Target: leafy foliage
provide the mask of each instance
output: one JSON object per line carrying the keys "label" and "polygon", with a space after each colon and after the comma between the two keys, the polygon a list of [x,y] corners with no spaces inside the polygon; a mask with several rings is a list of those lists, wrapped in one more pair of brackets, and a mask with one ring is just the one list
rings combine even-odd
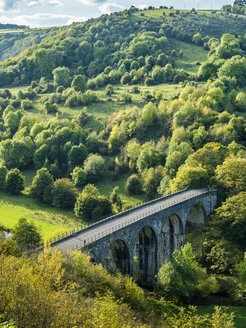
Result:
{"label": "leafy foliage", "polygon": [[9,193],[14,195],[18,195],[23,189],[24,191],[24,177],[20,172],[18,169],[13,169],[9,171],[6,176],[5,186],[5,190]]}
{"label": "leafy foliage", "polygon": [[181,251],[175,250],[173,254],[171,259],[162,266],[159,271],[155,288],[155,292],[159,295],[161,295],[168,299],[178,299],[178,301],[186,303],[190,301],[195,294],[208,295],[211,293],[215,293],[218,289],[218,285],[215,278],[211,276],[209,277],[204,269],[200,267],[198,263],[195,259],[195,255],[192,250],[191,244],[187,243],[186,245],[181,248]]}

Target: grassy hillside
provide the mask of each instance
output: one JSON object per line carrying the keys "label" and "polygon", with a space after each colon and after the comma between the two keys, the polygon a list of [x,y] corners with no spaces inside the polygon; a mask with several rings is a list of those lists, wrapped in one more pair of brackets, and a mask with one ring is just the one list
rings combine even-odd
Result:
{"label": "grassy hillside", "polygon": [[16,196],[10,195],[0,192],[0,225],[13,229],[21,218],[25,218],[35,223],[44,240],[48,240],[61,233],[71,231],[71,229],[78,228],[84,225],[83,222],[79,222],[77,221],[73,212],[68,210],[60,210],[43,204],[31,198],[27,195],[29,189],[33,178],[36,172],[32,170],[22,172],[25,177],[25,189],[22,195]]}
{"label": "grassy hillside", "polygon": [[20,28],[16,27],[16,28],[0,29],[0,61],[3,61],[9,58],[18,56],[21,53],[28,48],[38,44],[42,42],[47,38],[51,37],[57,33],[59,29],[55,28],[36,29]]}
{"label": "grassy hillside", "polygon": [[140,19],[145,19],[145,17],[153,19],[157,22],[161,21],[163,25],[167,24],[170,25],[165,27],[170,29],[170,33],[173,33],[182,38],[186,33],[191,36],[197,33],[201,33],[202,36],[208,36],[221,37],[225,33],[240,34],[244,34],[244,26],[246,18],[244,15],[239,15],[231,13],[227,13],[219,11],[201,10],[191,11],[187,10],[165,9],[154,9],[152,10],[147,10],[142,13],[136,13],[135,15]]}
{"label": "grassy hillside", "polygon": [[[180,302],[188,302],[195,297],[206,297],[211,293],[219,293],[237,299],[245,299],[244,288],[235,269],[243,260],[246,249],[245,239],[246,229],[245,215],[246,169],[246,55],[245,16],[208,11],[140,10],[133,8],[117,13],[106,15],[67,27],[48,30],[54,35],[27,49],[17,57],[1,62],[0,70],[0,223],[11,228],[23,217],[36,223],[45,240],[60,232],[68,231],[82,223],[88,224],[142,202],[186,188],[213,188],[218,190],[218,202],[216,211],[199,233],[199,238],[194,238],[190,235],[196,254],[190,254],[194,265],[179,272],[178,286],[174,280],[172,288],[166,287],[165,272],[158,277],[161,296],[168,300],[176,299]],[[192,288],[185,286],[182,272],[194,272],[187,284]],[[170,239],[172,235],[172,221],[170,217]],[[162,270],[171,270],[172,262]],[[27,178],[24,187],[21,174]],[[38,36],[40,31],[30,30]]]}

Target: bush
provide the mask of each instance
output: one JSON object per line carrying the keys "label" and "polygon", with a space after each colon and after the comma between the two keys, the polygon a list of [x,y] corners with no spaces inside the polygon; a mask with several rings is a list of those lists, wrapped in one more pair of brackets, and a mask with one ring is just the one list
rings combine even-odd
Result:
{"label": "bush", "polygon": [[75,214],[79,219],[83,220],[100,219],[103,215],[112,213],[112,204],[110,200],[104,196],[102,196],[94,185],[88,184],[83,190],[81,194],[78,197],[75,206]]}
{"label": "bush", "polygon": [[77,190],[74,185],[69,179],[65,178],[61,179],[59,179],[55,181],[53,191],[53,205],[57,207],[64,208],[73,208],[76,201],[77,195]]}
{"label": "bush", "polygon": [[127,103],[131,103],[132,101],[132,97],[129,93],[125,92],[123,93],[121,93],[118,99],[118,102]]}
{"label": "bush", "polygon": [[25,110],[33,109],[32,108],[33,106],[31,101],[27,100],[22,100],[21,104],[21,108]]}
{"label": "bush", "polygon": [[21,191],[24,190],[24,182],[25,178],[16,167],[15,169],[11,169],[7,174],[6,176],[5,189],[8,192],[15,195],[20,194]]}
{"label": "bush", "polygon": [[76,91],[80,91],[84,92],[86,86],[85,77],[86,76],[79,74],[81,75],[76,75],[73,80],[71,84],[71,87],[75,89]]}
{"label": "bush", "polygon": [[93,154],[92,154],[88,156],[84,163],[84,170],[87,176],[88,180],[92,182],[100,180],[104,175],[105,173],[105,161],[102,156]]}
{"label": "bush", "polygon": [[165,298],[170,300],[175,298],[184,303],[188,303],[196,293],[200,296],[207,296],[218,291],[219,287],[214,277],[209,277],[204,269],[200,267],[191,248],[191,244],[187,243],[185,246],[181,247],[181,251],[175,250],[173,253],[172,258],[163,265],[159,270],[155,287],[155,293],[160,296],[164,296]]}
{"label": "bush", "polygon": [[82,144],[78,145],[80,146],[73,146],[69,152],[68,154],[68,158],[71,166],[73,167],[78,166],[82,166],[85,159],[88,153],[88,151],[86,147]]}
{"label": "bush", "polygon": [[125,186],[125,190],[130,194],[139,194],[143,192],[143,182],[141,178],[136,174],[133,174],[128,178],[126,183]]}
{"label": "bush", "polygon": [[44,107],[48,114],[55,113],[58,111],[58,107],[57,105],[52,103],[48,101],[46,103],[45,101]]}
{"label": "bush", "polygon": [[113,94],[114,90],[112,85],[110,84],[106,86],[108,87],[105,88],[105,93],[107,96],[111,96]]}
{"label": "bush", "polygon": [[26,219],[22,218],[23,219],[20,219],[17,225],[14,230],[13,237],[12,237],[15,242],[16,242],[18,249],[22,252],[30,251],[31,250],[36,248],[40,246],[41,242],[41,237],[34,223],[30,222],[29,224]]}
{"label": "bush", "polygon": [[90,116],[90,114],[88,114],[87,109],[88,108],[84,107],[75,118],[76,123],[81,127],[87,123]]}
{"label": "bush", "polygon": [[71,174],[73,183],[74,183],[76,187],[81,186],[85,185],[87,179],[85,171],[80,167],[75,167],[72,173]]}
{"label": "bush", "polygon": [[38,199],[43,202],[48,203],[52,203],[52,195],[54,184],[53,177],[46,168],[41,168],[43,169],[38,170],[35,177],[33,179],[30,191],[30,196]]}

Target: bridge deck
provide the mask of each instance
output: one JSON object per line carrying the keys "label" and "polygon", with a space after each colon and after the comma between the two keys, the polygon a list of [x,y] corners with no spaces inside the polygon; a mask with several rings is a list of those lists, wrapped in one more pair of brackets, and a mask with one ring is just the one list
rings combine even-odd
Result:
{"label": "bridge deck", "polygon": [[188,190],[181,193],[171,195],[167,197],[162,198],[158,200],[136,208],[132,210],[125,213],[120,214],[113,217],[108,220],[104,220],[95,225],[90,226],[63,240],[61,240],[56,242],[51,246],[60,248],[64,252],[75,249],[80,249],[86,245],[90,244],[95,241],[101,238],[110,234],[115,231],[119,230],[126,226],[130,225],[137,221],[142,219],[154,213],[170,207],[196,197],[203,194],[207,193],[208,190],[202,189],[200,190]]}

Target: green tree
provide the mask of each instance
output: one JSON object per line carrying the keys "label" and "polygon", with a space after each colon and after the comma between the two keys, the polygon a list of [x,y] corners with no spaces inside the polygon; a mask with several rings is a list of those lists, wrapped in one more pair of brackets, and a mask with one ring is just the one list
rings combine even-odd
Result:
{"label": "green tree", "polygon": [[33,142],[30,137],[26,137],[24,138],[19,139],[21,140],[15,139],[7,139],[0,142],[0,151],[1,157],[4,161],[4,163],[8,169],[17,167],[18,168],[26,168],[32,162],[33,156],[34,147]]}
{"label": "green tree", "polygon": [[122,207],[122,202],[119,192],[119,188],[117,185],[113,190],[111,194],[110,195],[110,200],[115,206],[117,210],[117,211],[121,211]]}
{"label": "green tree", "polygon": [[146,193],[148,198],[153,198],[157,196],[157,188],[159,187],[160,183],[166,172],[166,170],[160,165],[161,166],[157,166],[154,168],[152,167],[143,171],[142,175],[144,184],[143,186],[144,190]]}
{"label": "green tree", "polygon": [[239,92],[236,97],[235,102],[234,102],[237,109],[241,112],[245,112],[246,110],[246,94],[242,92]]}
{"label": "green tree", "polygon": [[70,72],[68,68],[66,67],[56,67],[58,68],[54,69],[52,73],[53,73],[54,81],[55,85],[60,86],[68,87],[70,80]]}
{"label": "green tree", "polygon": [[53,177],[46,168],[41,168],[43,169],[38,170],[34,178],[33,179],[30,191],[30,196],[38,199],[43,202],[48,203],[52,203],[52,201],[54,182]]}
{"label": "green tree", "polygon": [[141,118],[146,126],[152,126],[154,123],[157,117],[157,111],[156,106],[152,103],[151,102],[144,106],[144,107],[142,111]]}
{"label": "green tree", "polygon": [[84,170],[87,176],[88,180],[92,182],[100,180],[104,175],[105,173],[105,161],[102,156],[94,154],[92,154],[88,156],[84,163]]}
{"label": "green tree", "polygon": [[203,44],[202,37],[200,33],[197,33],[193,36],[192,41],[193,42],[198,45],[202,45]]}
{"label": "green tree", "polygon": [[7,174],[6,176],[5,189],[7,192],[15,195],[20,194],[23,189],[24,191],[24,182],[25,178],[16,167],[15,169],[11,169]]}
{"label": "green tree", "polygon": [[89,184],[83,189],[82,193],[78,196],[75,206],[75,215],[80,219],[89,221],[93,219],[100,219],[103,215],[110,214],[112,211],[112,205],[111,201],[104,196],[100,195],[99,191],[98,190],[94,185]]}
{"label": "green tree", "polygon": [[63,179],[58,179],[54,182],[53,193],[53,204],[55,207],[64,208],[73,208],[76,201],[77,195],[77,190],[74,185],[70,180],[66,178],[61,178]]}
{"label": "green tree", "polygon": [[189,143],[185,142],[180,142],[182,143],[178,144],[175,142],[169,144],[168,155],[166,159],[166,167],[169,171],[170,170],[172,169],[176,171],[186,160],[193,152],[193,150]]}
{"label": "green tree", "polygon": [[232,157],[225,160],[223,164],[217,167],[216,172],[216,178],[221,186],[227,191],[231,192],[235,194],[240,192],[242,191],[246,191],[246,159],[244,158],[236,158]]}
{"label": "green tree", "polygon": [[118,151],[119,148],[125,143],[126,137],[126,132],[124,128],[121,129],[118,125],[113,126],[113,127],[108,140],[109,148],[110,150],[114,151]]}
{"label": "green tree", "polygon": [[86,85],[85,76],[80,74],[78,75],[76,75],[73,80],[71,84],[71,87],[75,89],[76,91],[80,91],[84,92],[85,90]]}
{"label": "green tree", "polygon": [[73,146],[69,152],[68,154],[68,158],[71,166],[82,166],[88,154],[88,150],[87,149],[83,144],[79,144],[79,146]]}
{"label": "green tree", "polygon": [[71,174],[73,183],[74,183],[76,187],[85,185],[87,177],[86,178],[86,174],[84,170],[80,167],[75,167],[72,173]]}
{"label": "green tree", "polygon": [[227,240],[232,241],[236,245],[242,250],[245,251],[246,249],[246,242],[245,238],[246,230],[246,215],[245,217],[246,209],[246,204],[245,202],[246,192],[241,192],[234,196],[227,198],[225,202],[216,210],[216,215],[219,219],[217,220],[217,224],[218,228]]}
{"label": "green tree", "polygon": [[7,168],[4,166],[0,166],[0,190],[4,190],[6,177],[8,172]]}
{"label": "green tree", "polygon": [[204,145],[204,147],[199,149],[194,153],[189,156],[187,160],[187,164],[190,166],[194,166],[195,167],[200,166],[205,169],[206,169],[209,174],[209,175],[213,175],[215,170],[217,166],[218,165],[222,164],[228,154],[228,151],[226,147],[219,143],[212,142]]}
{"label": "green tree", "polygon": [[161,181],[159,186],[157,190],[159,194],[166,195],[169,193],[170,189],[170,182],[171,180],[169,176],[167,175],[165,175]]}
{"label": "green tree", "polygon": [[237,299],[244,300],[245,300],[246,296],[246,253],[245,253],[243,261],[237,264],[235,268],[236,274],[235,276],[237,284],[237,288],[235,292],[236,295],[235,295]]}
{"label": "green tree", "polygon": [[85,108],[82,108],[82,110],[80,110],[78,114],[75,118],[76,123],[81,127],[86,124],[90,116],[90,114],[88,114],[87,107],[83,107]]}
{"label": "green tree", "polygon": [[105,93],[107,96],[111,96],[113,94],[114,90],[113,86],[110,84],[108,84],[105,89]]}
{"label": "green tree", "polygon": [[195,255],[189,242],[185,246],[181,247],[181,251],[177,250],[174,251],[170,260],[165,263],[159,270],[155,287],[156,294],[163,296],[167,299],[177,298],[180,302],[187,303],[190,301],[195,294],[200,295],[207,296],[214,292],[218,292],[218,285],[214,277],[209,277],[205,270],[198,263],[195,258]]}
{"label": "green tree", "polygon": [[20,219],[17,225],[14,230],[13,237],[11,238],[16,241],[17,245],[21,252],[24,252],[32,250],[40,246],[41,244],[41,237],[34,223],[30,222],[30,224],[26,219],[22,218],[23,219]]}
{"label": "green tree", "polygon": [[54,104],[48,101],[47,101],[44,103],[44,107],[48,114],[56,113],[58,110],[58,105],[56,104]]}
{"label": "green tree", "polygon": [[218,76],[220,77],[225,75],[229,77],[235,77],[239,86],[244,86],[246,81],[246,58],[238,55],[239,56],[234,56],[231,58],[225,61],[225,62],[220,68],[218,72]]}
{"label": "green tree", "polygon": [[4,122],[5,126],[10,129],[11,133],[13,133],[17,131],[19,126],[20,120],[20,118],[17,112],[9,112],[5,117]]}
{"label": "green tree", "polygon": [[139,194],[143,192],[143,182],[141,178],[136,174],[132,174],[127,180],[125,186],[125,190],[130,194]]}
{"label": "green tree", "polygon": [[207,227],[213,229],[212,231],[208,231],[202,245],[200,259],[200,261],[211,273],[227,275],[230,275],[235,266],[242,258],[242,253],[234,243],[225,239],[223,235],[220,230],[220,223],[218,226],[213,222]]}
{"label": "green tree", "polygon": [[171,192],[175,192],[179,190],[181,190],[185,188],[193,188],[195,189],[204,187],[208,187],[210,182],[209,176],[206,169],[205,169],[201,167],[193,167],[184,165],[179,168],[175,178],[172,180],[170,184]]}

